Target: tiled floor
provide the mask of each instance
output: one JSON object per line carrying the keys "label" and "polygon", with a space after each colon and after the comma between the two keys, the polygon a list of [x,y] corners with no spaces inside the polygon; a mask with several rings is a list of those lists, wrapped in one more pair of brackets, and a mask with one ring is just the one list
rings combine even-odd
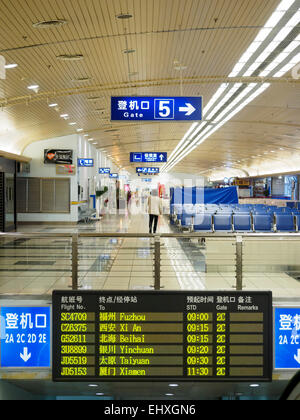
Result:
{"label": "tiled floor", "polygon": [[[67,238],[48,238],[46,239],[8,239],[0,241],[0,294],[49,294],[55,289],[70,289],[72,283],[71,274],[71,241]],[[121,239],[80,238],[79,249],[79,284],[82,289],[129,290],[150,289],[154,282],[153,264],[154,256],[154,247],[153,240],[144,238],[140,239],[133,238]],[[191,242],[187,240],[163,239],[161,250],[161,283],[164,290],[234,290],[236,282],[234,273],[205,273],[205,249],[196,242]],[[148,221],[146,216],[135,215],[130,217],[124,216],[106,216],[102,221],[92,225],[81,225],[77,227],[37,226],[22,227],[21,231],[25,233],[37,232],[48,233],[100,232],[123,233],[147,233]],[[244,273],[244,290],[272,290],[274,297],[300,297],[300,282],[285,273]],[[159,232],[164,233],[173,232],[167,218],[161,218]]]}

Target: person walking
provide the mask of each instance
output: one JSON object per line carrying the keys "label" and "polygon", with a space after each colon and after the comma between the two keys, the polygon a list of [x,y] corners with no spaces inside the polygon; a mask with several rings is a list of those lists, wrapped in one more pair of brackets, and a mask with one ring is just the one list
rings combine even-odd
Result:
{"label": "person walking", "polygon": [[152,234],[152,233],[156,234],[159,216],[163,214],[162,204],[161,200],[158,195],[158,191],[154,189],[148,199],[148,203],[149,223],[149,233]]}

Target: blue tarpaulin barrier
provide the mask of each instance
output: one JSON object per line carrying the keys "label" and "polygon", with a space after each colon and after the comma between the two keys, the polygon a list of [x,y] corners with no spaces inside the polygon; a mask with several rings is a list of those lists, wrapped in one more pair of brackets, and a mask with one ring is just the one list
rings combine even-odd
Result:
{"label": "blue tarpaulin barrier", "polygon": [[235,204],[239,204],[238,196],[237,187],[233,187],[217,189],[205,188],[201,190],[201,189],[195,187],[193,188],[171,188],[171,204]]}

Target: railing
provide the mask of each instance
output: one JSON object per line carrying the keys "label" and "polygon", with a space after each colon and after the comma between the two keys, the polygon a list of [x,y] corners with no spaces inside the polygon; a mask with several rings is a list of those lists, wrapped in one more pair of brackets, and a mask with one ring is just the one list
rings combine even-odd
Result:
{"label": "railing", "polygon": [[[122,233],[84,233],[66,234],[54,233],[10,234],[0,234],[1,258],[1,270],[3,282],[8,274],[17,272],[19,276],[18,284],[22,285],[22,279],[27,273],[29,281],[31,271],[38,274],[36,278],[36,285],[50,274],[48,263],[54,264],[53,272],[63,274],[60,279],[69,279],[68,287],[77,290],[83,287],[81,283],[83,276],[95,276],[95,281],[91,281],[91,288],[101,289],[103,285],[98,267],[106,264],[105,273],[108,288],[111,284],[117,288],[117,280],[127,269],[128,277],[145,279],[144,285],[148,279],[151,287],[158,291],[164,288],[164,282],[168,282],[168,271],[172,270],[172,277],[177,276],[183,290],[185,286],[184,278],[198,278],[222,274],[229,281],[233,281],[230,287],[238,291],[245,289],[245,279],[266,273],[267,278],[273,273],[277,276],[292,272],[296,275],[298,270],[300,279],[300,234],[257,234],[253,233],[237,234],[196,233],[192,234],[161,234],[157,235]],[[9,279],[3,292],[0,284],[0,295],[9,290]],[[203,262],[201,269],[193,268],[195,263]],[[300,296],[300,284],[294,276],[295,285],[299,285],[299,298]],[[62,280],[55,287],[66,286]],[[197,289],[199,283],[195,283],[194,289]],[[45,261],[31,260],[35,258]],[[21,267],[18,271],[15,267]],[[26,261],[16,261],[22,259]],[[38,267],[48,267],[43,269]]]}

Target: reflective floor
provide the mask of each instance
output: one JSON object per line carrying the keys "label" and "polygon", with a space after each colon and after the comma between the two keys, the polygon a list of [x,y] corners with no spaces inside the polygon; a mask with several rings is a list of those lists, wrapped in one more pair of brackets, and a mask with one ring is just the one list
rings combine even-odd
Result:
{"label": "reflective floor", "polygon": [[[51,294],[54,289],[69,289],[72,283],[71,270],[71,254],[72,250],[70,238],[56,238],[38,239],[2,239],[0,243],[0,294]],[[79,285],[81,289],[130,290],[152,289],[154,282],[154,243],[152,239],[80,238],[79,247]],[[161,284],[164,290],[234,290],[236,282],[234,265],[230,271],[206,273],[206,248],[198,240],[178,239],[163,239],[161,251]],[[46,225],[21,226],[19,231],[25,233],[70,233],[81,232],[94,233],[148,233],[148,217],[143,215],[123,216],[105,216],[102,221],[90,224],[81,224],[76,227],[65,227]],[[257,272],[244,273],[244,290],[272,290],[274,297],[285,298],[300,297],[300,280],[285,272],[279,273],[260,272],[259,266]],[[169,218],[160,218],[159,233],[178,233],[177,229],[169,224]]]}

